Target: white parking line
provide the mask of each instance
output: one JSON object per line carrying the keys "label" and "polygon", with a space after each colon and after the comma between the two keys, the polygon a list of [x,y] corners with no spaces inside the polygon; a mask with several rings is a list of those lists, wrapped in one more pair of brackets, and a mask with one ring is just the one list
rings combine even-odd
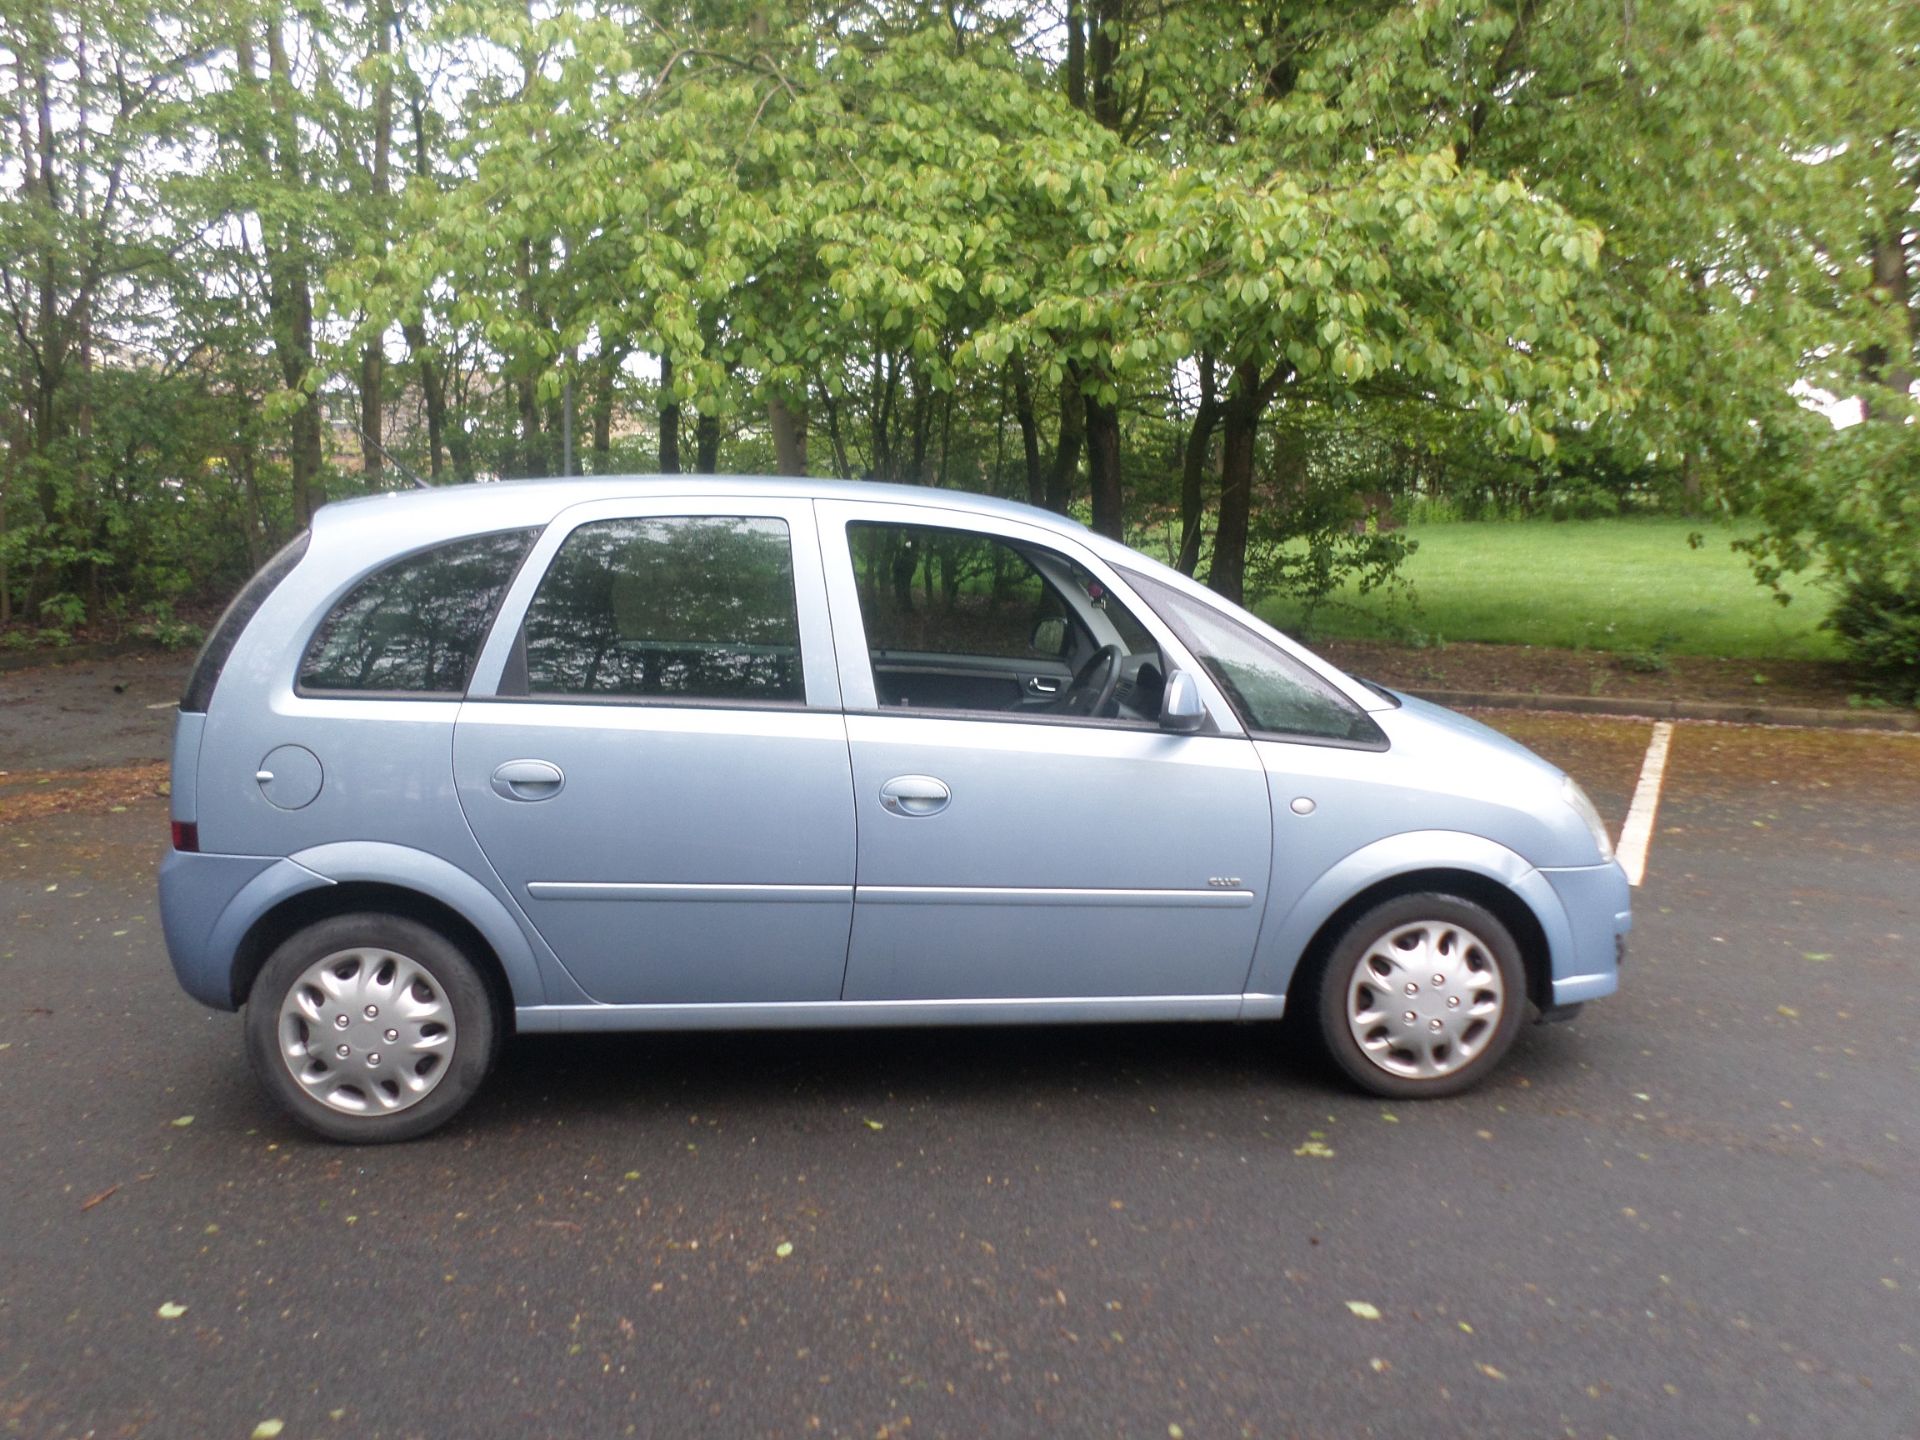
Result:
{"label": "white parking line", "polygon": [[1654,726],[1638,781],[1616,848],[1616,853],[1631,885],[1638,887],[1643,880],[1673,726],[1671,722],[1657,722]]}

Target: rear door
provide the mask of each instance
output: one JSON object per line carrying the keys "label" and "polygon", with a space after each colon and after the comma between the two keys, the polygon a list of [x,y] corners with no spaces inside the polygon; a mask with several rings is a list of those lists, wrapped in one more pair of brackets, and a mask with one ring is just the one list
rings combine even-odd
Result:
{"label": "rear door", "polygon": [[548,530],[507,598],[454,732],[454,770],[462,807],[492,866],[575,979],[597,1001],[626,1004],[836,1000],[841,990],[851,914],[854,852],[850,772],[811,509],[807,502],[701,497],[698,501],[598,502],[568,511]]}

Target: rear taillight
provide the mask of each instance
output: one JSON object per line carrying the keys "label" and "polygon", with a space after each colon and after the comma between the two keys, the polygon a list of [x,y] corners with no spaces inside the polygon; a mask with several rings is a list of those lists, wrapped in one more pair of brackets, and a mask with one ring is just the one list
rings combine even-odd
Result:
{"label": "rear taillight", "polygon": [[172,847],[175,851],[195,853],[199,851],[199,841],[196,822],[186,822],[175,820],[171,822],[171,839]]}

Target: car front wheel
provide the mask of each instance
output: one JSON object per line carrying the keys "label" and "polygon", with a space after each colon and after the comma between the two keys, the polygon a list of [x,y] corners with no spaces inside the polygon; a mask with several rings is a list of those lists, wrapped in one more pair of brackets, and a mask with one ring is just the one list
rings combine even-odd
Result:
{"label": "car front wheel", "polygon": [[1517,1035],[1526,1002],[1525,974],[1519,950],[1509,930],[1486,908],[1454,895],[1423,893],[1392,898],[1361,916],[1335,946],[1320,979],[1318,1013],[1321,1036],[1337,1064],[1363,1088],[1385,1097],[1414,1098],[1450,1095],[1472,1087],[1497,1065]]}
{"label": "car front wheel", "polygon": [[245,1022],[248,1056],[263,1087],[300,1123],[328,1139],[353,1143],[379,1143],[415,1138],[448,1121],[478,1091],[495,1049],[496,1016],[486,985],[467,955],[438,932],[416,921],[377,912],[335,916],[299,931],[274,950],[251,988]]}

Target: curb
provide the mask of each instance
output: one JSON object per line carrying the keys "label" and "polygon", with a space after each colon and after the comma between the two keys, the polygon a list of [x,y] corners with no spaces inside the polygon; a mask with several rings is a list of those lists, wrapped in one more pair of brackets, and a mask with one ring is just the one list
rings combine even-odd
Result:
{"label": "curb", "polygon": [[1666,699],[1407,689],[1407,693],[1436,704],[1458,709],[1513,709],[1619,717],[1909,733],[1920,733],[1920,712],[1895,710],[1854,710]]}

